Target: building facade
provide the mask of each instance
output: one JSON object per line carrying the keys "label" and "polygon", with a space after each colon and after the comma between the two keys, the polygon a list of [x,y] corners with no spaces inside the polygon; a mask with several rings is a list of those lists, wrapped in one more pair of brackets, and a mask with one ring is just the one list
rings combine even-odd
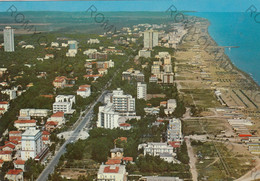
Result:
{"label": "building facade", "polygon": [[40,130],[36,130],[36,128],[29,128],[22,134],[22,138],[21,142],[22,146],[21,155],[21,159],[26,161],[27,160],[30,158],[34,159],[38,154],[40,154],[43,149],[42,137],[42,133]]}
{"label": "building facade", "polygon": [[4,48],[5,52],[14,52],[14,29],[13,29],[9,26],[8,26],[4,28]]}
{"label": "building facade", "polygon": [[147,98],[147,85],[144,83],[138,82],[137,85],[137,99],[142,99],[146,100]]}

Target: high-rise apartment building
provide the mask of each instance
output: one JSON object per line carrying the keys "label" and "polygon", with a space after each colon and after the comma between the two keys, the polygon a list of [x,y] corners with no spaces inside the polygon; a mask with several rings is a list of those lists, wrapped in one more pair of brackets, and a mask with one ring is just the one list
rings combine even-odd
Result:
{"label": "high-rise apartment building", "polygon": [[14,52],[14,28],[13,30],[10,26],[6,26],[8,27],[5,27],[4,32],[4,48],[5,52]]}
{"label": "high-rise apartment building", "polygon": [[138,82],[137,85],[137,99],[142,99],[146,100],[147,92],[147,85],[144,83]]}
{"label": "high-rise apartment building", "polygon": [[158,46],[158,33],[157,31],[149,30],[147,31],[145,31],[144,34],[144,48],[147,49],[151,49],[156,46]]}
{"label": "high-rise apartment building", "polygon": [[22,147],[21,154],[21,159],[23,160],[27,160],[30,158],[34,159],[34,158],[42,152],[43,148],[42,137],[42,133],[40,130],[36,130],[36,128],[34,127],[30,128],[28,128],[22,135],[21,143]]}

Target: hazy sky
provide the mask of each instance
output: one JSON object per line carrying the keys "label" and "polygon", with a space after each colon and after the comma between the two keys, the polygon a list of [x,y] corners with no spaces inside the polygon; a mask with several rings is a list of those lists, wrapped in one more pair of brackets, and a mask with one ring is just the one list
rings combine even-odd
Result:
{"label": "hazy sky", "polygon": [[119,1],[51,1],[25,1],[21,2],[9,1],[0,1],[0,11],[5,12],[11,5],[15,5],[18,11],[84,11],[88,9],[92,4],[100,11],[164,11],[169,8],[172,4],[179,10],[190,10],[202,12],[245,12],[252,4],[256,7],[255,11],[260,12],[260,0],[152,0],[142,1],[138,0],[132,1]]}

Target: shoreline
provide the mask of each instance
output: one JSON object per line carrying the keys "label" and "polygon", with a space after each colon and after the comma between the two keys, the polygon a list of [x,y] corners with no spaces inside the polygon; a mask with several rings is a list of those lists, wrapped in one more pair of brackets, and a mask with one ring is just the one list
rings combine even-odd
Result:
{"label": "shoreline", "polygon": [[[253,79],[254,78],[250,76],[250,74],[244,71],[239,68],[234,64],[229,56],[225,53],[225,48],[223,54],[225,57],[225,59],[232,68],[231,69],[241,75],[246,79],[247,79],[247,81],[254,86],[255,90],[260,90],[260,85]],[[212,23],[209,20],[209,19],[202,17],[190,15],[187,16],[192,16],[197,18],[206,20],[207,22],[207,34],[211,42],[213,42],[214,45],[218,47],[221,47],[212,36],[209,32],[209,27]],[[215,59],[214,61],[216,61]],[[250,87],[251,89],[251,86]]]}

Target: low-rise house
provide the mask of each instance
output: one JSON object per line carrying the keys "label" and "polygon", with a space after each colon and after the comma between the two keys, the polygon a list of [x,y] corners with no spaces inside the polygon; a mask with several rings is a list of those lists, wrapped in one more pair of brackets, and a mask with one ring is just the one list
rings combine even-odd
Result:
{"label": "low-rise house", "polygon": [[9,108],[9,102],[5,101],[1,102],[0,103],[0,114],[4,114]]}
{"label": "low-rise house", "polygon": [[51,121],[56,122],[57,122],[59,127],[60,125],[65,124],[65,121],[64,112],[57,112],[52,115],[51,116],[51,117],[47,119],[47,122]]}
{"label": "low-rise house", "polygon": [[23,118],[32,117],[47,117],[50,111],[49,109],[33,109],[29,108],[31,109],[20,109],[20,113],[19,117]]}
{"label": "low-rise house", "polygon": [[12,151],[0,151],[0,159],[4,161],[5,162],[12,161]]}
{"label": "low-rise house", "polygon": [[59,47],[59,43],[57,42],[52,42],[51,45],[51,47]]}
{"label": "low-rise house", "polygon": [[91,85],[83,85],[79,86],[79,89],[77,91],[77,95],[79,95],[84,98],[89,97],[91,94]]}
{"label": "low-rise house", "polygon": [[139,144],[138,149],[138,150],[143,148],[144,150],[144,155],[148,154],[154,156],[159,156],[159,154],[164,153],[174,154],[173,153],[173,147],[168,145],[167,143],[153,142],[149,142],[146,144]]}
{"label": "low-rise house", "polygon": [[172,114],[177,106],[176,100],[174,99],[169,99],[167,102],[167,108],[164,110],[165,114],[170,115],[168,114]]}
{"label": "low-rise house", "polygon": [[108,180],[123,181],[127,181],[127,177],[128,173],[126,171],[125,165],[122,165],[117,164],[113,165],[100,165],[99,170],[97,176],[97,180],[100,181]]}
{"label": "low-rise house", "polygon": [[55,58],[54,57],[54,55],[52,54],[46,54],[44,58],[45,59]]}
{"label": "low-rise house", "polygon": [[9,140],[12,141],[21,141],[22,136],[22,132],[20,131],[10,131],[9,134]]}
{"label": "low-rise house", "polygon": [[100,77],[104,76],[100,74],[95,74],[97,75],[84,75],[83,77],[86,79],[93,78],[95,82],[99,77]]}
{"label": "low-rise house", "polygon": [[30,127],[36,127],[36,120],[17,120],[14,122],[14,126],[19,130],[25,130]]}
{"label": "low-rise house", "polygon": [[14,150],[19,150],[21,147],[21,141],[13,140],[11,141],[5,141],[5,145],[9,145],[8,144],[15,146]]}
{"label": "low-rise house", "polygon": [[53,86],[56,88],[64,88],[66,84],[66,79],[68,79],[64,76],[59,76],[61,77],[56,77],[54,81],[53,82]]}
{"label": "low-rise house", "polygon": [[23,181],[23,170],[19,169],[17,170],[13,169],[11,170],[10,170],[6,173],[5,178],[12,181]]}
{"label": "low-rise house", "polygon": [[12,163],[14,163],[14,168],[16,169],[20,169],[24,171],[25,169],[25,160],[16,160]]}
{"label": "low-rise house", "polygon": [[50,138],[50,133],[47,131],[43,131],[42,134],[42,141],[44,145],[50,145],[50,139],[49,136]]}
{"label": "low-rise house", "polygon": [[47,123],[46,121],[45,128],[48,132],[53,132],[57,127],[58,129],[58,123],[53,121],[48,121]]}
{"label": "low-rise house", "polygon": [[10,144],[5,144],[5,145],[0,147],[0,150],[5,151],[14,151],[16,147],[15,145],[8,143]]}

